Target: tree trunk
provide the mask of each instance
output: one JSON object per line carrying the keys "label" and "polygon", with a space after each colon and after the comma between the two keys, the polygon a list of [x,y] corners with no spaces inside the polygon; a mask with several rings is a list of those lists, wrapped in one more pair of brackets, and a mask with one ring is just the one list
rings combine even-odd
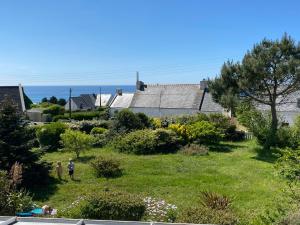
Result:
{"label": "tree trunk", "polygon": [[276,104],[274,103],[272,103],[271,108],[271,125],[269,133],[267,137],[266,142],[264,146],[265,150],[269,150],[271,147],[276,146],[277,138],[278,121],[276,108]]}

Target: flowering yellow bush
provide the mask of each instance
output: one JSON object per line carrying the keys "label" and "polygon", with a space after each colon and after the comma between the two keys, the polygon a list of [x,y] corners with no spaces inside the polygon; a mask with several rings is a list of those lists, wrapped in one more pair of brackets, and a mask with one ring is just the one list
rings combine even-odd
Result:
{"label": "flowering yellow bush", "polygon": [[173,124],[169,125],[169,127],[168,128],[174,131],[178,136],[184,140],[189,140],[190,135],[191,137],[189,126],[181,124],[180,124],[176,123],[178,124]]}
{"label": "flowering yellow bush", "polygon": [[162,128],[162,122],[160,118],[153,118],[153,123],[156,129],[157,128]]}

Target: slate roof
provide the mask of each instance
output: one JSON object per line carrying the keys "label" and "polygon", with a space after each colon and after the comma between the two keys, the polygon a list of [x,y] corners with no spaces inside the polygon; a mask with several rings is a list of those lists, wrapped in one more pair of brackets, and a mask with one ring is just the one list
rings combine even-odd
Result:
{"label": "slate roof", "polygon": [[[297,106],[298,98],[300,102],[300,91],[295,91],[287,96],[284,100],[284,104],[278,104],[277,109],[278,112],[300,112],[300,107]],[[256,104],[256,108],[259,110],[265,111],[270,110],[270,106],[262,104]],[[279,97],[277,102],[280,103],[281,99]]]}
{"label": "slate roof", "polygon": [[200,84],[172,84],[160,85],[156,85],[147,85],[143,91],[137,91],[134,95],[131,103],[129,108],[165,108],[172,109],[170,108],[177,109],[199,109],[203,95],[204,91],[200,89]]}
{"label": "slate roof", "polygon": [[[112,99],[112,95],[110,94],[101,94],[101,106],[105,106],[109,105],[109,104]],[[100,94],[97,94],[96,103],[95,101],[95,106],[100,107]]]}
{"label": "slate roof", "polygon": [[89,108],[95,108],[96,96],[95,94],[81,94],[80,96]]}
{"label": "slate roof", "polygon": [[[95,108],[95,104],[96,100],[95,95],[91,94],[83,94],[77,97],[71,97],[71,101],[72,100],[74,104],[76,104],[78,108],[87,109],[91,109]],[[66,105],[70,104],[67,101]]]}
{"label": "slate roof", "polygon": [[213,101],[212,95],[208,92],[205,92],[205,93],[201,109],[201,112],[217,112],[222,113],[224,111],[223,107],[219,104]]}
{"label": "slate roof", "polygon": [[116,94],[110,106],[112,108],[128,108],[130,105],[132,101],[132,99],[134,95],[134,93],[122,93],[122,95]]}
{"label": "slate roof", "polygon": [[13,102],[17,108],[18,111],[22,112],[25,110],[25,106],[23,92],[23,88],[20,86],[0,86],[0,106],[1,108],[1,103],[7,98],[13,101]]}

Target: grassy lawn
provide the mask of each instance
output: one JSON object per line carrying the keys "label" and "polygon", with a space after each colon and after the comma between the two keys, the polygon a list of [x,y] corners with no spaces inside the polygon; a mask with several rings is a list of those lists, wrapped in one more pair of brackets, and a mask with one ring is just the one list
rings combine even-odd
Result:
{"label": "grassy lawn", "polygon": [[[127,191],[133,193],[139,193],[145,196],[151,196],[161,198],[181,208],[196,204],[199,200],[200,192],[206,190],[212,191],[224,194],[233,199],[233,206],[236,212],[243,218],[254,217],[266,209],[273,210],[277,202],[287,202],[281,190],[286,187],[284,181],[277,177],[275,171],[273,163],[258,159],[253,149],[254,143],[250,142],[234,143],[224,143],[228,148],[218,151],[210,152],[208,156],[187,156],[180,154],[142,156],[130,155],[116,153],[107,148],[103,149],[94,149],[86,152],[82,155],[80,160],[75,161],[75,181],[71,181],[67,176],[65,169],[64,174],[67,180],[59,182],[54,178],[52,185],[44,190],[39,190],[35,195],[38,202],[42,204],[49,204],[54,207],[60,209],[65,207],[75,200],[78,196],[90,193],[95,193],[105,188]],[[96,179],[89,165],[89,161],[99,154],[112,154],[120,159],[124,170],[124,175],[121,177],[107,180],[103,178]],[[65,168],[69,158],[75,156],[71,153],[54,152],[46,154],[44,157],[47,161],[55,163],[61,160]]]}

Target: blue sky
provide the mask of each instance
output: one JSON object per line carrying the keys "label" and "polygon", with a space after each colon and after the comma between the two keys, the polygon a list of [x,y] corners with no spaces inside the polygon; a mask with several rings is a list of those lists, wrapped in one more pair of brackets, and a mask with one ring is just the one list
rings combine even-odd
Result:
{"label": "blue sky", "polygon": [[240,60],[245,52],[264,37],[273,39],[280,38],[285,31],[298,41],[300,41],[299,15],[300,1],[250,0],[246,1],[230,0],[223,1],[211,0],[101,0],[2,0],[0,4],[0,85],[13,85],[19,83],[26,85],[57,85],[74,84],[78,85],[133,84],[135,80],[135,71],[139,71],[141,79],[149,83],[196,83],[207,77],[213,77],[218,74],[221,66],[226,59]]}

